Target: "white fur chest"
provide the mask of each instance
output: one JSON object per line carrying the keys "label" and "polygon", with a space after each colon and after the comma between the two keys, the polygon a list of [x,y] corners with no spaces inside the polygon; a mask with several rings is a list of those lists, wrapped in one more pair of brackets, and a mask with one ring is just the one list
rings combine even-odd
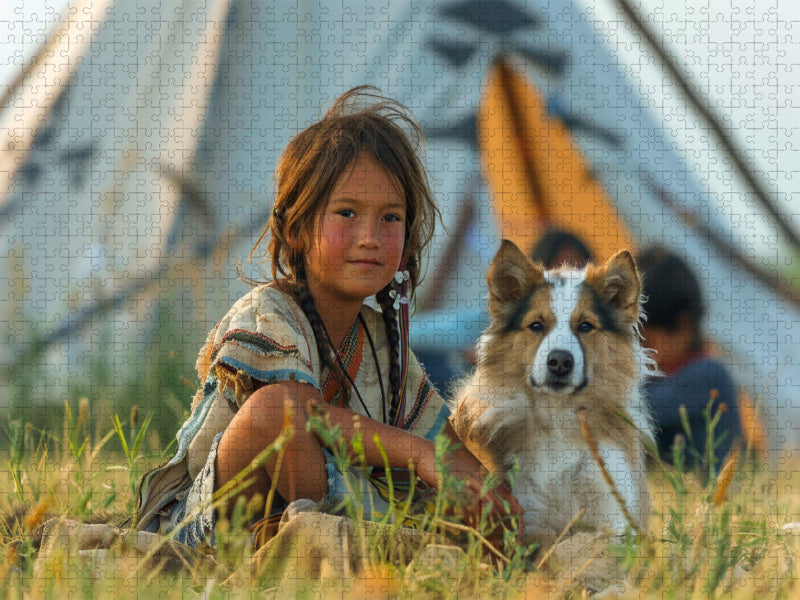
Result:
{"label": "white fur chest", "polygon": [[[524,443],[516,451],[519,469],[512,487],[526,514],[526,536],[541,537],[559,535],[580,511],[584,511],[577,528],[589,527],[593,529],[622,532],[629,523],[603,474],[599,462],[590,452],[587,444],[581,433],[578,418],[574,413],[564,411],[559,419],[552,419],[547,429],[533,427],[529,429],[535,435],[524,436]],[[602,442],[598,446],[598,457],[614,483],[614,487],[626,508],[639,523],[646,518],[640,511],[648,509],[641,494],[646,494],[646,476],[641,465],[633,465],[624,449]]]}

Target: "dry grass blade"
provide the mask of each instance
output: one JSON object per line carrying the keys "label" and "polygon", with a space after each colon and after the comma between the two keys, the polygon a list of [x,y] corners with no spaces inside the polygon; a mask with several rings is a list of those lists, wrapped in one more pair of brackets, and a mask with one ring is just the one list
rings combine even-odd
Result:
{"label": "dry grass blade", "polygon": [[[567,582],[566,587],[567,587],[577,580],[577,579],[591,564],[597,560],[596,557],[591,557],[584,562],[571,576]],[[582,597],[584,593],[589,593],[584,589],[582,592]]]}
{"label": "dry grass blade", "polygon": [[562,531],[545,554],[543,556],[537,564],[536,569],[541,570],[554,551],[557,545],[585,513],[586,507],[582,507]]}
{"label": "dry grass blade", "polygon": [[482,535],[477,530],[472,527],[458,523],[450,522],[439,519],[435,519],[434,524],[441,527],[455,530],[461,532],[473,534],[481,543],[483,546],[504,563],[509,564],[510,560]]}
{"label": "dry grass blade", "polygon": [[585,411],[581,408],[578,412],[578,417],[580,422],[582,435],[589,449],[590,453],[600,469],[604,479],[609,486],[611,492],[618,504],[626,520],[631,528],[638,534],[642,533],[629,511],[625,502],[618,490],[613,479],[608,471],[604,461],[600,455],[598,449],[598,444],[591,431],[585,418]]}
{"label": "dry grass blade", "polygon": [[728,457],[717,478],[712,499],[713,504],[718,508],[722,506],[726,500],[728,491],[739,462],[740,454],[740,449],[737,447]]}
{"label": "dry grass blade", "polygon": [[[253,481],[250,477],[255,470],[259,468],[274,454],[282,455],[294,435],[294,427],[283,430],[275,440],[254,457],[250,463],[229,481],[214,492],[210,501],[210,508],[214,510],[221,510],[231,497],[235,497],[238,493],[249,487]],[[139,564],[144,568],[160,549],[171,542],[172,538],[184,527],[195,519],[203,511],[209,508],[209,500],[198,504],[188,511],[183,520],[175,526],[172,532],[162,537],[161,542],[152,546]]]}
{"label": "dry grass blade", "polygon": [[[277,485],[283,458],[285,453],[283,445],[278,454],[275,467],[274,472],[271,478],[271,484],[267,496],[264,508],[264,518],[269,517],[274,501]],[[294,414],[287,399],[284,404],[283,421],[283,432],[286,432],[288,436],[287,444],[290,443],[294,433]],[[296,499],[294,471],[289,471],[289,480],[290,498]]]}

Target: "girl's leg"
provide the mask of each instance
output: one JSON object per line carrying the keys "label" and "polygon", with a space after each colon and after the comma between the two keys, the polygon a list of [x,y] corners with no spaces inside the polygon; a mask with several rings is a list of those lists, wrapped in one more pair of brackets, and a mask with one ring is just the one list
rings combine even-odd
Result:
{"label": "girl's leg", "polygon": [[[276,490],[288,503],[298,498],[322,499],[327,491],[326,461],[320,443],[314,435],[306,431],[306,404],[318,392],[309,386],[295,382],[285,382],[261,387],[253,392],[236,414],[222,435],[217,449],[215,489],[219,488],[233,478],[243,469],[264,449],[278,437],[284,426],[285,406],[293,413],[295,434],[283,455],[276,483]],[[237,495],[249,499],[257,493],[266,498],[276,469],[277,459],[276,454],[252,475],[256,477],[256,481]],[[228,503],[228,515],[234,509],[235,499],[231,498]]]}

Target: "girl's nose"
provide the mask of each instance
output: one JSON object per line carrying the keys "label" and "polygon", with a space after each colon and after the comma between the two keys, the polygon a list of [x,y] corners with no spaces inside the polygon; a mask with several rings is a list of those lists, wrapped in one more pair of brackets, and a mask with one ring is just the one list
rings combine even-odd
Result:
{"label": "girl's nose", "polygon": [[366,246],[376,246],[380,244],[379,235],[379,222],[369,217],[365,217],[362,222],[360,229],[359,243]]}

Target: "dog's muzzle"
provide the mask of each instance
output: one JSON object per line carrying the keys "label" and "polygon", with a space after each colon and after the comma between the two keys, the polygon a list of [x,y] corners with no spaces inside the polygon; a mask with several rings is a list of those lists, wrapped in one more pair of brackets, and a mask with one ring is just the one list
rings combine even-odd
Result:
{"label": "dog's muzzle", "polygon": [[563,350],[553,350],[547,356],[548,379],[552,376],[561,379],[569,376],[573,369],[574,365],[574,358],[571,352]]}
{"label": "dog's muzzle", "polygon": [[572,375],[575,364],[574,356],[571,352],[559,349],[560,350],[552,350],[547,356],[547,373],[545,381],[545,385],[556,391],[560,391],[566,388],[573,386]]}

